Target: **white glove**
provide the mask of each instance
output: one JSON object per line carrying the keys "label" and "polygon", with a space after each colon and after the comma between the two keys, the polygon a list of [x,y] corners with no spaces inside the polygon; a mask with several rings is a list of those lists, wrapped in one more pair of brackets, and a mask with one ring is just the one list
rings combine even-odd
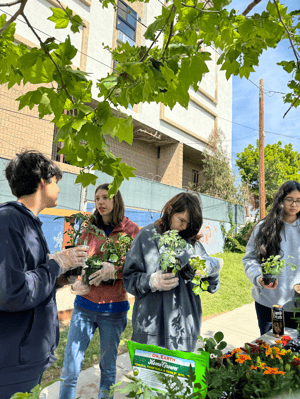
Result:
{"label": "white glove", "polygon": [[76,268],[80,266],[84,266],[87,258],[87,252],[89,248],[88,246],[79,246],[77,247],[63,250],[54,254],[48,254],[48,258],[49,260],[54,259],[59,265],[61,269],[61,274],[65,273],[69,270]]}
{"label": "white glove", "polygon": [[92,288],[88,285],[84,284],[81,280],[77,280],[74,284],[70,286],[70,290],[72,294],[79,295],[85,295],[89,293],[91,289]]}
{"label": "white glove", "polygon": [[73,284],[77,281],[78,277],[79,276],[68,276],[67,279],[69,284]]}
{"label": "white glove", "polygon": [[179,284],[179,280],[177,276],[176,278],[173,273],[164,273],[160,270],[156,272],[152,274],[151,274],[149,282],[150,287],[152,292],[159,291],[168,291],[174,288]]}
{"label": "white glove", "polygon": [[112,279],[116,279],[116,275],[114,266],[112,263],[108,262],[103,262],[102,264],[102,268],[96,272],[92,274],[89,278],[89,284],[92,285],[99,286],[99,285],[102,281],[106,281]]}

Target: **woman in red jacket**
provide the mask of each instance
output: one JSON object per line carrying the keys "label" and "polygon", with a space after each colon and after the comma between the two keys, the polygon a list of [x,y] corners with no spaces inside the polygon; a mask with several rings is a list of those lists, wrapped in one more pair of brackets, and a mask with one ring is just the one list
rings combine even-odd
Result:
{"label": "woman in red jacket", "polygon": [[[102,262],[102,269],[91,275],[89,282],[90,286],[83,285],[82,281],[77,281],[73,286],[76,296],[65,353],[64,364],[61,377],[63,381],[61,385],[59,399],[68,399],[75,398],[77,381],[86,350],[96,329],[99,328],[101,349],[99,366],[101,373],[100,387],[98,399],[105,397],[104,391],[108,390],[115,383],[116,375],[116,362],[120,337],[126,326],[129,307],[128,297],[124,287],[122,273],[116,269],[111,262]],[[84,232],[80,238],[87,241],[89,248],[89,255],[101,254],[100,249],[107,236],[115,238],[120,232],[134,237],[138,234],[139,226],[124,216],[124,203],[119,190],[111,200],[108,196],[108,184],[102,184],[95,189],[95,200],[96,208],[91,227],[95,226],[106,233],[101,240],[101,235],[96,237],[93,233]],[[114,285],[105,285],[105,281],[115,279]]]}

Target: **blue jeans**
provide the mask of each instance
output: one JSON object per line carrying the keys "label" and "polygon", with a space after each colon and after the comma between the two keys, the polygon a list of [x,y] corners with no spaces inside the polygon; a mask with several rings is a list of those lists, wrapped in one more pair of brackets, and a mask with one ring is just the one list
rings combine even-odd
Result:
{"label": "blue jeans", "polygon": [[127,322],[127,312],[115,313],[103,313],[88,311],[75,305],[71,321],[67,342],[61,379],[63,379],[60,389],[59,399],[71,399],[75,398],[77,381],[81,368],[85,352],[90,342],[97,327],[99,328],[100,338],[100,360],[99,364],[101,373],[100,386],[98,399],[106,397],[104,391],[109,389],[115,383],[116,377],[116,362],[120,337],[126,326]]}
{"label": "blue jeans", "polygon": [[[261,335],[263,335],[269,331],[272,327],[272,321],[271,308],[262,305],[256,302],[255,301],[255,306],[258,322],[259,327]],[[284,312],[284,317],[285,327],[294,328],[292,329],[297,329],[297,322],[291,319],[295,316],[293,312]]]}
{"label": "blue jeans", "polygon": [[13,384],[7,385],[1,385],[0,388],[0,398],[3,399],[10,399],[15,393],[20,392],[24,393],[26,392],[30,392],[36,385],[40,384],[42,378],[42,374],[30,380],[22,382],[14,382]]}

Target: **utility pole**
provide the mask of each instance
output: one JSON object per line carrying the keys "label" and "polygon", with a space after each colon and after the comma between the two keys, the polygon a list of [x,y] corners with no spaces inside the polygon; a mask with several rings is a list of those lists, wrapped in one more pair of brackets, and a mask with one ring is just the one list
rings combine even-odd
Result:
{"label": "utility pole", "polygon": [[264,135],[265,137],[264,128],[264,83],[263,79],[260,80],[259,103],[259,193],[260,215],[260,219],[263,219],[265,216],[265,186],[264,163]]}

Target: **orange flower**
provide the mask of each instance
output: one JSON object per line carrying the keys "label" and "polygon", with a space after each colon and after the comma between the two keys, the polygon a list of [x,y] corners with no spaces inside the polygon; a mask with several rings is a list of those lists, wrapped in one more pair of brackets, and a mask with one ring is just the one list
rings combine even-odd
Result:
{"label": "orange flower", "polygon": [[221,356],[221,359],[224,359],[232,357],[232,354],[228,354]]}
{"label": "orange flower", "polygon": [[282,341],[280,340],[275,340],[275,343],[278,344],[282,344]]}
{"label": "orange flower", "polygon": [[259,367],[251,365],[250,369],[255,370],[259,369],[257,368]]}
{"label": "orange flower", "polygon": [[239,363],[240,364],[244,363],[247,360],[252,360],[250,356],[248,355],[239,355],[237,359],[235,361]]}
{"label": "orange flower", "polygon": [[263,369],[267,368],[266,367],[266,363],[260,363],[259,366]]}
{"label": "orange flower", "polygon": [[276,358],[281,359],[281,356],[279,355],[284,355],[285,353],[285,351],[280,349],[281,348],[275,347],[271,347],[273,348],[268,348],[266,352],[266,355],[270,355],[271,358],[274,359],[274,356],[273,356],[275,353]]}
{"label": "orange flower", "polygon": [[263,375],[272,374],[278,374],[283,375],[286,373],[282,371],[281,370],[280,372],[278,368],[275,368],[267,367],[263,374]]}
{"label": "orange flower", "polygon": [[236,348],[232,350],[234,351],[231,352],[231,355],[234,355],[236,353],[242,353],[242,350],[240,348]]}

